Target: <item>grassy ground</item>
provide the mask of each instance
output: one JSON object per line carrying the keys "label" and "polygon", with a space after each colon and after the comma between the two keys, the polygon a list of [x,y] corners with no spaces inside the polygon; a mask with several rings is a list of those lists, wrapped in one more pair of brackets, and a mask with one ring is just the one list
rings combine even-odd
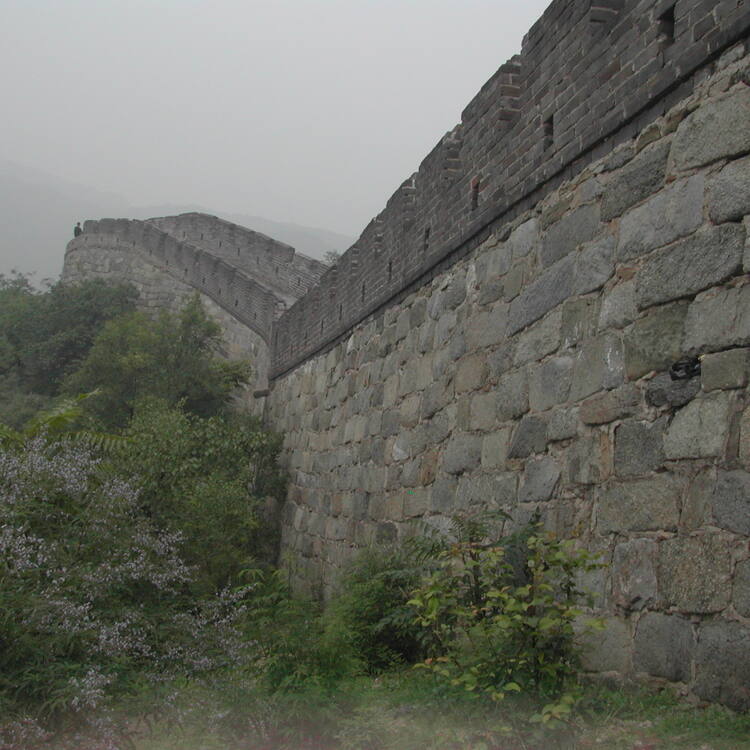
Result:
{"label": "grassy ground", "polygon": [[423,677],[408,673],[396,673],[373,680],[353,681],[332,695],[309,694],[270,700],[250,699],[236,704],[231,716],[225,715],[216,729],[207,730],[201,717],[188,718],[181,727],[161,725],[143,734],[136,742],[137,750],[337,750],[580,750],[588,748],[623,750],[750,750],[750,715],[737,715],[718,707],[699,708],[682,703],[669,694],[588,689],[570,726],[553,731],[541,730],[527,719],[539,709],[521,698],[494,705],[459,694],[445,694]]}

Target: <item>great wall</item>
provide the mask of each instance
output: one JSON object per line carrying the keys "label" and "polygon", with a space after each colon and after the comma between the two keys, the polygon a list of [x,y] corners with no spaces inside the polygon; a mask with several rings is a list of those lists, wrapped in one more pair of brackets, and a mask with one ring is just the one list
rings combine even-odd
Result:
{"label": "great wall", "polygon": [[506,511],[508,532],[539,512],[548,528],[600,554],[605,566],[585,581],[608,627],[587,644],[584,664],[589,671],[679,683],[685,692],[740,708],[750,707],[750,11],[749,0],[555,0],[524,39],[522,52],[501,67],[463,112],[461,124],[443,138],[332,269],[268,238],[199,213],[140,222],[108,219],[85,223],[84,233],[67,246],[64,279],[102,276],[133,281],[147,306],[173,306],[196,289],[227,330],[227,355],[253,354],[256,370],[254,408],[263,410],[269,426],[284,433],[290,484],[282,522],[282,552],[297,587],[328,595],[341,567],[364,545],[403,539],[420,519],[440,528],[449,515],[491,507]]}

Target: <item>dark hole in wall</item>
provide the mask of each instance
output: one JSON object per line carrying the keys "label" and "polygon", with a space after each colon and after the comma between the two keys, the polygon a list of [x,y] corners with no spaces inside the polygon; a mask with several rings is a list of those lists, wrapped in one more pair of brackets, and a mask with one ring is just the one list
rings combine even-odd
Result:
{"label": "dark hole in wall", "polygon": [[673,44],[675,40],[675,5],[672,5],[659,16],[657,22],[657,27],[658,41],[663,49]]}
{"label": "dark hole in wall", "polygon": [[543,128],[544,150],[548,149],[552,147],[554,142],[554,115],[550,114],[548,118],[543,123]]}
{"label": "dark hole in wall", "polygon": [[340,322],[342,320],[343,312],[343,303],[340,303],[339,306],[339,312],[338,317]]}
{"label": "dark hole in wall", "polygon": [[425,228],[423,238],[423,253],[427,253],[429,248],[431,229],[429,226]]}
{"label": "dark hole in wall", "polygon": [[366,290],[366,286],[365,282],[362,283],[361,292],[361,302],[364,303],[365,301]]}
{"label": "dark hole in wall", "polygon": [[389,260],[388,265],[388,279],[389,283],[392,279],[393,271],[393,266],[392,261]]}
{"label": "dark hole in wall", "polygon": [[239,300],[235,299],[234,306],[237,307],[238,307],[238,301]]}
{"label": "dark hole in wall", "polygon": [[479,197],[479,193],[481,182],[479,177],[472,178],[471,187],[471,210],[473,211],[478,208]]}

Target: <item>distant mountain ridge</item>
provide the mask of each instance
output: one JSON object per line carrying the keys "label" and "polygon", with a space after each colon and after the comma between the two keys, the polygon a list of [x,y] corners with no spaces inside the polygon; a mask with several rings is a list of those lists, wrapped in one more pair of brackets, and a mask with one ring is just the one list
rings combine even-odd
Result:
{"label": "distant mountain ridge", "polygon": [[8,273],[14,269],[27,273],[34,273],[37,280],[57,277],[61,271],[65,244],[72,235],[72,229],[76,221],[108,217],[144,219],[196,211],[217,216],[267,235],[290,245],[303,254],[322,260],[327,251],[343,251],[353,243],[354,239],[333,231],[271,220],[255,216],[219,211],[201,206],[179,204],[134,206],[122,196],[71,182],[36,169],[0,159],[0,273]]}

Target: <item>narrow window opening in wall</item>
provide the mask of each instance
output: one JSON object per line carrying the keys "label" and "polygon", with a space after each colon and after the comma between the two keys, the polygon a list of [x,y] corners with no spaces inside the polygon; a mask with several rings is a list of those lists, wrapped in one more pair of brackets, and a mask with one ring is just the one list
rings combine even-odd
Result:
{"label": "narrow window opening in wall", "polygon": [[320,325],[320,331],[322,335],[324,327],[324,322],[325,321],[321,320]]}
{"label": "narrow window opening in wall", "polygon": [[188,269],[186,266],[184,269],[184,275],[187,275],[188,271]]}
{"label": "narrow window opening in wall", "polygon": [[204,233],[201,233],[200,238],[202,241],[204,238]]}
{"label": "narrow window opening in wall", "polygon": [[278,276],[279,272],[279,268],[277,267],[275,267],[274,270],[276,275]]}
{"label": "narrow window opening in wall", "polygon": [[219,246],[221,249],[222,245],[222,241],[219,241]]}
{"label": "narrow window opening in wall", "polygon": [[237,248],[237,255],[239,258],[240,254],[240,250],[241,249]]}
{"label": "narrow window opening in wall", "polygon": [[669,46],[675,42],[675,5],[672,5],[659,16],[657,24],[658,38],[659,42],[663,48]]}
{"label": "narrow window opening in wall", "polygon": [[255,312],[253,312],[253,320],[256,320],[257,318],[257,313]]}
{"label": "narrow window opening in wall", "polygon": [[551,114],[543,123],[544,150],[551,148],[554,142],[554,115]]}
{"label": "narrow window opening in wall", "polygon": [[430,227],[426,227],[424,231],[423,242],[423,253],[427,254],[429,248],[431,229]]}
{"label": "narrow window opening in wall", "polygon": [[202,279],[202,285],[205,285],[206,283],[206,279],[204,276]]}
{"label": "narrow window opening in wall", "polygon": [[478,208],[480,186],[481,182],[479,177],[473,177],[471,184],[471,210],[473,211]]}
{"label": "narrow window opening in wall", "polygon": [[364,303],[365,301],[366,289],[366,285],[363,281],[361,289],[361,302]]}
{"label": "narrow window opening in wall", "polygon": [[234,306],[237,307],[238,307],[238,301],[239,300],[235,299]]}
{"label": "narrow window opening in wall", "polygon": [[388,265],[388,281],[391,282],[392,280],[393,270],[393,266],[392,261],[389,260]]}
{"label": "narrow window opening in wall", "polygon": [[298,276],[297,279],[297,284],[300,285],[301,285],[301,277]]}
{"label": "narrow window opening in wall", "polygon": [[343,303],[340,303],[339,306],[338,318],[340,322],[342,320],[343,312]]}

